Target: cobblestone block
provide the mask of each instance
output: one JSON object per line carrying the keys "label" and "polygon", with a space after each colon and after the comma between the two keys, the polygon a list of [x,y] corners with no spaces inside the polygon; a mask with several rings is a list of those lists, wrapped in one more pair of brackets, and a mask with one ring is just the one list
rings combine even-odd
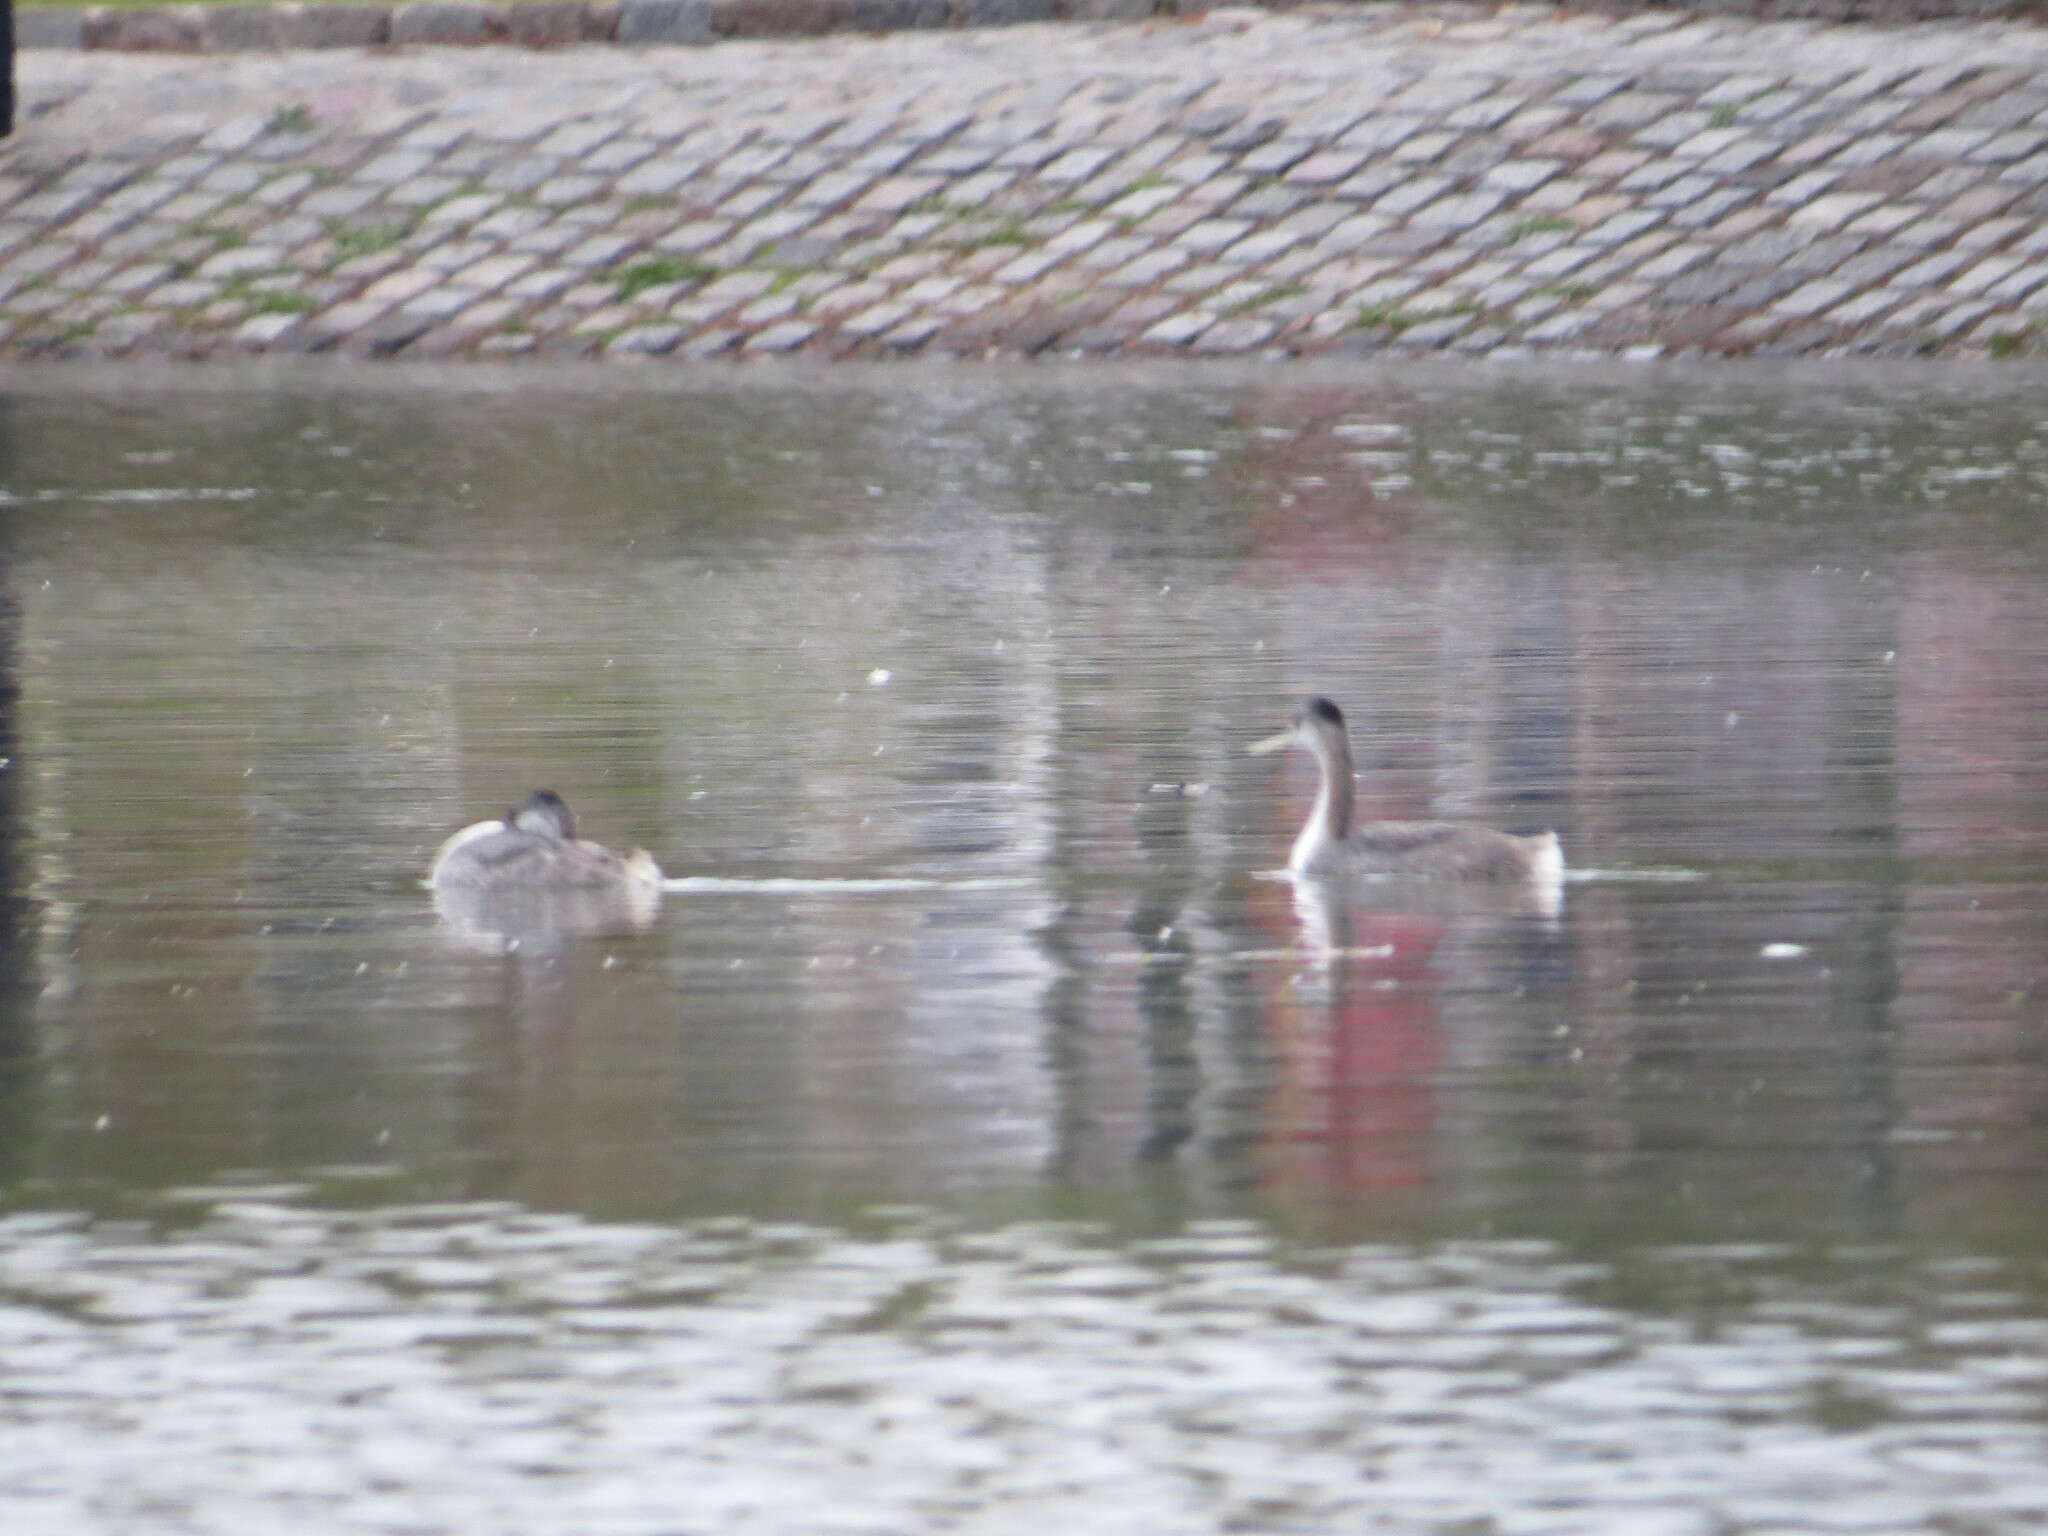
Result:
{"label": "cobblestone block", "polygon": [[101,284],[102,290],[126,298],[137,296],[170,280],[176,268],[169,263],[159,262],[145,262],[120,269]]}
{"label": "cobblestone block", "polygon": [[206,52],[273,51],[287,45],[285,12],[272,5],[207,5],[200,8],[197,16],[198,46]]}
{"label": "cobblestone block", "polygon": [[2028,299],[2048,286],[2048,265],[2029,259],[1986,291],[1986,297],[2002,303],[2015,303]]}
{"label": "cobblestone block", "polygon": [[417,0],[417,3],[398,5],[392,13],[389,40],[395,45],[475,45],[494,40],[497,17],[493,8],[460,0]]}
{"label": "cobblestone block", "polygon": [[1526,276],[1540,282],[1554,281],[1569,275],[1597,257],[1600,252],[1595,248],[1574,245],[1561,247],[1530,262],[1524,270]]}
{"label": "cobblestone block", "polygon": [[[94,192],[89,189],[81,188],[40,193],[23,200],[12,211],[15,218],[33,223],[61,224],[92,207],[97,200]],[[216,196],[205,199],[207,207],[218,206],[220,199]]]}
{"label": "cobblestone block", "polygon": [[255,246],[231,249],[220,253],[203,262],[194,275],[203,279],[217,281],[271,271],[283,265],[284,257],[282,250],[272,247]]}
{"label": "cobblestone block", "polygon": [[1203,221],[1180,234],[1175,243],[1183,250],[1198,255],[1213,255],[1226,249],[1249,233],[1254,226],[1248,219],[1215,218]]}
{"label": "cobblestone block", "polygon": [[530,189],[530,195],[535,202],[549,208],[562,209],[586,202],[600,194],[604,184],[601,177],[579,174],[554,176]]}
{"label": "cobblestone block", "polygon": [[363,301],[375,303],[386,307],[407,302],[436,286],[440,280],[438,274],[426,270],[406,269],[391,273],[369,284],[360,296]]}
{"label": "cobblestone block", "polygon": [[1442,116],[1446,127],[1461,131],[1495,129],[1521,107],[1522,102],[1514,96],[1500,95],[1467,103],[1452,109]]}
{"label": "cobblestone block", "polygon": [[554,48],[609,35],[611,27],[594,28],[587,8],[580,0],[523,0],[520,4],[504,8],[497,13],[504,40],[531,48]]}
{"label": "cobblestone block", "polygon": [[1700,230],[1717,224],[1735,210],[1745,208],[1749,196],[1741,189],[1722,189],[1691,199],[1669,208],[1667,216],[1672,224],[1682,228]]}
{"label": "cobblestone block", "polygon": [[1073,20],[1144,20],[1158,9],[1153,0],[1059,0],[1059,14]]}
{"label": "cobblestone block", "polygon": [[2048,140],[2039,131],[2001,133],[1987,141],[1970,154],[1969,158],[1994,164],[2005,165],[2024,160],[2041,151]]}
{"label": "cobblestone block", "polygon": [[952,18],[955,24],[966,27],[1005,26],[1054,20],[1058,13],[1055,0],[952,0]]}
{"label": "cobblestone block", "polygon": [[1850,139],[1827,163],[1839,167],[1867,167],[1895,158],[1914,142],[1907,135],[1884,133],[1873,133]]}
{"label": "cobblestone block", "polygon": [[1949,292],[1969,296],[1985,294],[2026,263],[2027,258],[2019,255],[2002,255],[1991,257],[1977,263],[1956,277],[1949,285]]}
{"label": "cobblestone block", "polygon": [[506,296],[523,301],[551,302],[565,294],[579,282],[579,275],[552,268],[544,268],[531,271],[511,281],[505,288]]}
{"label": "cobblestone block", "polygon": [[1115,157],[1115,150],[1104,147],[1084,147],[1066,150],[1038,169],[1037,174],[1041,180],[1053,183],[1079,183],[1095,175],[1106,167]]}
{"label": "cobblestone block", "polygon": [[694,359],[703,359],[719,355],[734,348],[741,341],[743,333],[738,330],[729,328],[713,328],[689,337],[677,348],[679,354]]}
{"label": "cobblestone block", "polygon": [[1974,302],[1950,307],[1938,312],[1926,315],[1916,322],[1926,334],[1937,339],[1951,339],[1962,334],[1993,310],[1994,306],[1987,302]]}
{"label": "cobblestone block", "polygon": [[1425,132],[1410,135],[1387,152],[1387,158],[1400,165],[1421,165],[1439,159],[1458,142],[1458,136],[1448,132]]}
{"label": "cobblestone block", "polygon": [[1151,286],[1187,266],[1191,259],[1187,253],[1173,248],[1166,248],[1147,252],[1107,275],[1103,281],[1116,285],[1141,288]]}
{"label": "cobblestone block", "polygon": [[85,49],[145,52],[196,52],[202,46],[198,12],[165,10],[91,10],[82,17],[82,44]]}
{"label": "cobblestone block", "polygon": [[309,323],[318,330],[336,339],[364,332],[388,311],[390,305],[369,299],[359,299],[335,305],[314,317]]}
{"label": "cobblestone block", "polygon": [[268,349],[278,344],[286,334],[302,324],[302,316],[286,313],[266,313],[257,315],[245,321],[236,329],[233,340],[240,346],[259,349]]}
{"label": "cobblestone block", "polygon": [[746,339],[743,345],[747,351],[774,353],[795,351],[817,336],[819,327],[805,320],[789,320],[771,326]]}
{"label": "cobblestone block", "polygon": [[401,307],[404,313],[410,317],[424,317],[437,322],[448,320],[468,308],[479,296],[472,292],[449,284],[428,289],[405,302]]}
{"label": "cobblestone block", "polygon": [[1187,185],[1182,193],[1179,207],[1169,209],[1156,217],[1162,222],[1186,214],[1188,223],[1199,222],[1200,218],[1210,216],[1252,190],[1250,178],[1233,172],[1219,175],[1210,180]]}
{"label": "cobblestone block", "polygon": [[1922,158],[1939,161],[1950,161],[1968,158],[1991,139],[1989,131],[1978,129],[1942,129],[1923,134],[1913,143],[1912,152]]}
{"label": "cobblestone block", "polygon": [[714,38],[711,0],[621,0],[615,34],[619,42],[631,46],[666,45],[698,46],[709,44]]}
{"label": "cobblestone block", "polygon": [[883,347],[900,351],[912,351],[924,345],[940,328],[942,323],[938,316],[914,315],[882,333],[874,339]]}
{"label": "cobblestone block", "polygon": [[1174,202],[1182,194],[1177,186],[1151,186],[1127,193],[1111,202],[1104,211],[1117,219],[1137,222],[1145,220],[1159,210]]}
{"label": "cobblestone block", "polygon": [[1297,138],[1277,138],[1247,151],[1240,157],[1237,168],[1243,174],[1257,178],[1279,176],[1312,157],[1316,146],[1310,141]]}
{"label": "cobblestone block", "polygon": [[77,9],[47,9],[27,7],[14,12],[15,41],[17,48],[25,50],[50,49],[80,49],[86,45],[85,12]]}
{"label": "cobblestone block", "polygon": [[1949,251],[1934,255],[1901,270],[1893,278],[1893,286],[1901,288],[1925,287],[1943,280],[1972,262],[1972,254],[1966,251]]}
{"label": "cobblestone block", "polygon": [[2030,219],[2008,217],[1967,224],[1956,236],[1957,249],[1980,252],[2007,244],[2023,233],[2037,227]]}
{"label": "cobblestone block", "polygon": [[1603,247],[1620,247],[1664,223],[1664,215],[1659,210],[1624,207],[1588,224],[1577,237],[1581,243]]}
{"label": "cobblestone block", "polygon": [[617,334],[603,348],[608,352],[630,352],[639,356],[655,356],[676,350],[676,346],[688,332],[681,327],[663,323],[662,326],[635,326]]}
{"label": "cobblestone block", "polygon": [[1885,290],[1873,290],[1848,299],[1827,312],[1824,318],[1835,324],[1852,327],[1865,325],[1895,310],[1901,301],[1898,295]]}
{"label": "cobblestone block", "polygon": [[439,175],[417,177],[390,188],[384,193],[385,201],[397,208],[408,209],[431,209],[453,198],[465,184],[460,178]]}
{"label": "cobblestone block", "polygon": [[1972,223],[1990,220],[2014,206],[2022,194],[2018,188],[2000,183],[1989,183],[1968,188],[1958,193],[1940,208],[1940,215],[1960,223]]}
{"label": "cobblestone block", "polygon": [[1226,154],[1240,154],[1258,148],[1286,131],[1286,122],[1282,118],[1264,115],[1245,116],[1237,125],[1213,136],[1212,143],[1215,149]]}
{"label": "cobblestone block", "polygon": [[1242,268],[1230,262],[1191,263],[1176,271],[1161,283],[1162,291],[1186,297],[1207,296],[1239,280],[1242,275]]}
{"label": "cobblestone block", "polygon": [[1705,172],[1718,176],[1729,176],[1748,170],[1773,157],[1778,146],[1768,142],[1753,138],[1743,138],[1710,156],[1702,168]]}
{"label": "cobblestone block", "polygon": [[1212,325],[1216,323],[1217,316],[1207,311],[1196,310],[1175,313],[1145,329],[1138,337],[1140,343],[1163,347],[1180,348],[1190,344]]}
{"label": "cobblestone block", "polygon": [[849,25],[851,17],[851,0],[710,0],[712,29],[719,37],[758,38],[822,35]]}
{"label": "cobblestone block", "polygon": [[1956,240],[1963,227],[1955,220],[1926,216],[1917,219],[1893,232],[1891,237],[1893,245],[1923,252],[1948,245]]}
{"label": "cobblestone block", "polygon": [[946,0],[852,0],[850,26],[863,31],[888,31],[945,27],[950,19],[950,7]]}
{"label": "cobblestone block", "polygon": [[1304,237],[1299,231],[1275,228],[1259,231],[1229,245],[1224,254],[1229,262],[1241,265],[1256,265],[1271,261],[1300,243]]}
{"label": "cobblestone block", "polygon": [[1472,191],[1445,196],[1424,204],[1409,215],[1413,222],[1419,225],[1455,230],[1466,230],[1478,225],[1508,200],[1508,193],[1495,189],[1476,189]]}
{"label": "cobblestone block", "polygon": [[1564,169],[1564,161],[1538,157],[1519,157],[1502,162],[1483,173],[1480,183],[1510,195],[1521,196],[1533,191],[1559,174]]}
{"label": "cobblestone block", "polygon": [[1152,248],[1149,241],[1133,237],[1107,239],[1090,249],[1081,252],[1075,259],[1080,266],[1090,269],[1104,270],[1122,266]]}
{"label": "cobblestone block", "polygon": [[1197,351],[1220,354],[1249,352],[1270,343],[1280,331],[1280,322],[1268,316],[1229,318],[1208,328],[1192,339],[1190,345]]}
{"label": "cobblestone block", "polygon": [[383,5],[309,4],[276,12],[279,46],[286,48],[329,49],[351,49],[381,46],[391,41],[390,10]]}
{"label": "cobblestone block", "polygon": [[1830,309],[1853,291],[1851,284],[1835,278],[1823,278],[1804,283],[1775,301],[1771,307],[1780,313],[1801,317],[1811,317]]}

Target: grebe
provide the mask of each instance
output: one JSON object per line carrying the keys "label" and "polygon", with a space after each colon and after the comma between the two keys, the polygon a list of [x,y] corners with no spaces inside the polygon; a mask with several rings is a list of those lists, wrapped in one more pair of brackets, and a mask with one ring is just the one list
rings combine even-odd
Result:
{"label": "grebe", "polygon": [[439,847],[428,872],[428,883],[439,890],[500,894],[519,892],[659,892],[663,875],[651,855],[637,848],[622,856],[597,843],[577,838],[574,815],[560,796],[551,790],[537,790],[502,820],[476,823],[454,834]]}
{"label": "grebe", "polygon": [[1342,711],[1326,697],[1308,700],[1287,729],[1250,746],[1251,753],[1264,754],[1292,746],[1312,752],[1320,769],[1320,788],[1306,823],[1294,842],[1288,868],[1297,875],[1378,874],[1489,880],[1525,879],[1553,887],[1563,878],[1564,860],[1555,832],[1521,837],[1481,826],[1439,822],[1379,822],[1353,826],[1353,759]]}

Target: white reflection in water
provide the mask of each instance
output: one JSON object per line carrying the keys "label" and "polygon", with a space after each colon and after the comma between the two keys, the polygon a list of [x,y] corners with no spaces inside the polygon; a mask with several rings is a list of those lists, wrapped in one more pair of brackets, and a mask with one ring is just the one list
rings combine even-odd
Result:
{"label": "white reflection in water", "polygon": [[217,502],[248,502],[260,499],[266,493],[262,487],[201,487],[146,487],[88,492],[49,490],[22,496],[0,491],[0,506],[70,502],[111,505],[132,504],[142,505]]}
{"label": "white reflection in water", "polygon": [[821,895],[921,891],[967,891],[1029,888],[1030,880],[1007,877],[924,878],[918,877],[760,877],[756,878],[693,876],[668,878],[661,888],[668,892],[712,894],[816,894]]}
{"label": "white reflection in water", "polygon": [[2048,1518],[2048,1467],[2031,1414],[2048,1382],[2048,1335],[2027,1300],[2042,1277],[2028,1264],[1757,1244],[1672,1245],[1590,1260],[1531,1241],[1283,1248],[1252,1222],[1196,1222],[1155,1240],[1122,1242],[1074,1221],[965,1230],[916,1207],[873,1212],[866,1231],[731,1219],[673,1226],[596,1224],[484,1202],[342,1213],[221,1189],[190,1191],[180,1224],[161,1234],[49,1212],[0,1220],[0,1331],[9,1360],[0,1409],[0,1487],[11,1536],[128,1536],[141,1531],[384,1533],[394,1530],[655,1533],[951,1530],[995,1536],[1054,1525],[1077,1532],[1564,1530],[1601,1536],[1809,1531],[2023,1531]]}
{"label": "white reflection in water", "polygon": [[480,942],[486,948],[505,941],[555,943],[581,935],[598,935],[644,929],[656,919],[660,905],[660,890],[638,884],[614,889],[590,890],[566,889],[485,890],[458,887],[434,887],[432,906],[454,936]]}

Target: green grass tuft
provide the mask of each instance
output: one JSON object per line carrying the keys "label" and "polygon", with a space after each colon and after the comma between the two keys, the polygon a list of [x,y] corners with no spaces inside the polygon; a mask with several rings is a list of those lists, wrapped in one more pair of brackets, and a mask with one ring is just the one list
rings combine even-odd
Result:
{"label": "green grass tuft", "polygon": [[1245,300],[1234,307],[1232,314],[1246,314],[1275,303],[1299,296],[1308,292],[1308,285],[1301,281],[1290,281],[1277,284]]}
{"label": "green grass tuft", "polygon": [[1541,234],[1574,232],[1577,227],[1570,219],[1557,215],[1538,215],[1519,219],[1509,226],[1507,236],[1510,243]]}
{"label": "green grass tuft", "polygon": [[1986,345],[1988,354],[1991,358],[2003,360],[2021,355],[2028,350],[2031,337],[2031,330],[1995,332],[1988,340]]}
{"label": "green grass tuft", "polygon": [[1011,217],[985,229],[963,232],[956,239],[946,242],[947,248],[960,252],[967,252],[981,249],[1010,246],[1025,247],[1034,245],[1038,242],[1024,227],[1022,218]]}
{"label": "green grass tuft", "polygon": [[330,235],[335,244],[338,258],[343,261],[380,252],[399,242],[407,232],[406,226],[391,224],[348,226],[330,225]]}
{"label": "green grass tuft", "polygon": [[902,212],[902,217],[925,216],[934,216],[949,220],[964,220],[982,216],[982,210],[975,205],[951,202],[936,193],[920,198],[907,205]]}
{"label": "green grass tuft", "polygon": [[265,292],[254,297],[253,306],[257,314],[308,314],[318,308],[317,301],[307,294],[291,291]]}
{"label": "green grass tuft", "polygon": [[1399,332],[1430,318],[1427,314],[1402,309],[1394,304],[1362,304],[1356,311],[1353,327],[1364,329],[1390,329]]}
{"label": "green grass tuft", "polygon": [[627,301],[650,289],[674,283],[709,281],[719,275],[719,268],[698,258],[672,255],[656,255],[645,257],[617,269],[610,274],[620,300]]}

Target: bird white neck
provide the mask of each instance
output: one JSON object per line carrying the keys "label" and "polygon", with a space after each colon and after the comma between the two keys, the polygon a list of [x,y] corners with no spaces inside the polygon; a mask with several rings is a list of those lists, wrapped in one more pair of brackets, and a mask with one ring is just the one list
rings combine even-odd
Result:
{"label": "bird white neck", "polygon": [[1350,835],[1354,805],[1354,767],[1349,744],[1340,733],[1317,732],[1314,749],[1321,780],[1312,810],[1294,845],[1289,866],[1296,871],[1306,871]]}

